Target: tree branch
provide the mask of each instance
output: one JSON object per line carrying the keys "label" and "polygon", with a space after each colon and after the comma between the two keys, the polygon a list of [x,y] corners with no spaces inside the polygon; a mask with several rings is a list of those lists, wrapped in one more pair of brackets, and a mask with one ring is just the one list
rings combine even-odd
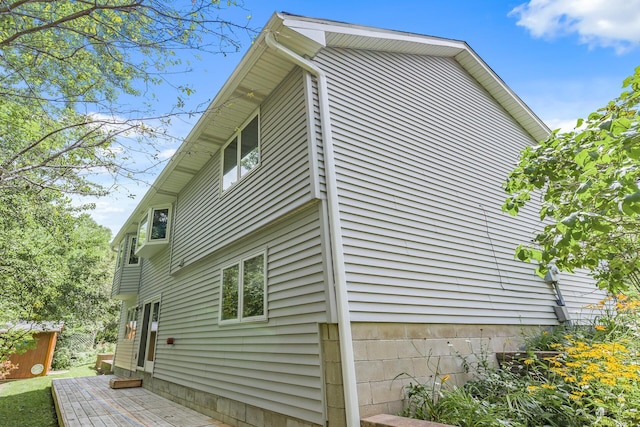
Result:
{"label": "tree branch", "polygon": [[29,28],[17,32],[3,40],[0,41],[0,47],[8,46],[11,43],[23,36],[59,26],[67,22],[73,21],[85,16],[88,16],[92,13],[98,10],[113,10],[126,12],[139,6],[141,6],[141,3],[132,3],[128,5],[113,6],[99,5],[95,4],[88,8],[60,18],[57,20],[42,25]]}

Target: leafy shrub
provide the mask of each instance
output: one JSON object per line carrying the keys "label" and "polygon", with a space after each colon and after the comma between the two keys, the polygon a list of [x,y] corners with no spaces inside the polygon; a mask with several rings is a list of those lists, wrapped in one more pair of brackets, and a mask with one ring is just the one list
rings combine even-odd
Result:
{"label": "leafy shrub", "polygon": [[591,325],[583,327],[560,327],[552,331],[543,331],[540,337],[526,341],[533,349],[556,350],[559,354],[540,361],[529,348],[521,365],[509,365],[499,368],[485,362],[487,354],[476,357],[479,362],[470,363],[465,360],[462,364],[474,374],[474,378],[463,386],[447,388],[442,380],[433,384],[411,383],[407,388],[407,407],[401,415],[465,427],[529,427],[636,426],[640,425],[640,362],[637,357],[640,352],[640,331],[639,327],[640,301],[619,295],[614,301],[602,301],[596,308],[605,313]]}
{"label": "leafy shrub", "polygon": [[67,330],[58,336],[52,363],[52,369],[57,370],[65,370],[70,368],[88,364],[94,361],[98,351],[94,346],[94,334],[82,331]]}
{"label": "leafy shrub", "polygon": [[106,324],[102,329],[98,330],[96,336],[95,341],[98,343],[117,343],[118,323],[118,318]]}
{"label": "leafy shrub", "polygon": [[67,348],[56,348],[53,355],[52,364],[52,368],[54,371],[67,370],[71,368],[72,364],[71,351]]}

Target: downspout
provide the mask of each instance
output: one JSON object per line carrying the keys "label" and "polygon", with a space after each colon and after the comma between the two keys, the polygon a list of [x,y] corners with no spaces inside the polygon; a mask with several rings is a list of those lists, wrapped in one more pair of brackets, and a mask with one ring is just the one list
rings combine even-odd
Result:
{"label": "downspout", "polygon": [[332,260],[334,268],[334,279],[336,291],[339,336],[345,405],[346,423],[348,427],[356,427],[360,425],[360,421],[355,371],[355,367],[346,281],[346,273],[344,261],[343,245],[337,188],[337,184],[330,116],[327,82],[325,73],[310,61],[300,56],[277,42],[272,33],[267,33],[265,39],[267,46],[274,49],[280,54],[316,77],[318,82],[318,92],[322,134],[324,143],[326,184],[329,221],[329,231],[332,248]]}

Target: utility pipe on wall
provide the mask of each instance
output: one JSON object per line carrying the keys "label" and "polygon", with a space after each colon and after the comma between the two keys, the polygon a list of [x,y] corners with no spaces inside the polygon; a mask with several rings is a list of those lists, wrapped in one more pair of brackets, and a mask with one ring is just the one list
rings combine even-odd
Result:
{"label": "utility pipe on wall", "polygon": [[334,279],[336,291],[336,301],[338,310],[338,323],[346,419],[347,427],[356,427],[360,425],[359,411],[355,372],[355,367],[346,281],[346,272],[344,263],[343,242],[342,238],[336,175],[329,107],[329,100],[326,76],[324,72],[313,63],[278,43],[272,33],[268,33],[265,38],[267,46],[273,49],[281,55],[316,77],[318,82],[318,92],[322,134],[324,144],[326,184],[329,221],[329,230],[332,247],[332,259],[334,270]]}

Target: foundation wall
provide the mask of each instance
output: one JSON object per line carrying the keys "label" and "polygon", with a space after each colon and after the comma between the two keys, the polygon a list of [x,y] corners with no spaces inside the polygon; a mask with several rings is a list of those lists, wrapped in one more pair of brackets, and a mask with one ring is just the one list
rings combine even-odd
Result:
{"label": "foundation wall", "polygon": [[120,368],[115,368],[115,374],[122,377],[130,377],[142,378],[142,386],[154,393],[213,418],[235,427],[324,427],[319,425],[296,419],[288,416],[233,400],[152,377],[149,373],[137,371],[133,372]]}
{"label": "foundation wall", "polygon": [[478,360],[485,360],[492,365],[497,363],[495,353],[520,349],[524,339],[524,334],[539,329],[533,327],[494,325],[448,325],[381,323],[353,323],[352,328],[358,397],[361,419],[378,414],[397,414],[404,409],[404,389],[410,382],[447,387],[464,384],[474,376],[466,366],[474,366]]}
{"label": "foundation wall", "polygon": [[[421,382],[431,386],[450,387],[463,384],[473,378],[472,369],[480,360],[494,366],[497,361],[494,353],[521,349],[525,336],[539,331],[540,327],[497,325],[449,325],[382,323],[352,323],[352,330],[359,409],[361,419],[380,414],[397,414],[404,409],[405,387],[411,383]],[[142,378],[144,387],[159,395],[235,427],[342,427],[346,426],[338,328],[336,324],[320,324],[326,408],[326,426],[311,423],[237,401],[154,378],[149,373],[132,372],[116,367],[116,375],[127,377],[132,376]]]}

